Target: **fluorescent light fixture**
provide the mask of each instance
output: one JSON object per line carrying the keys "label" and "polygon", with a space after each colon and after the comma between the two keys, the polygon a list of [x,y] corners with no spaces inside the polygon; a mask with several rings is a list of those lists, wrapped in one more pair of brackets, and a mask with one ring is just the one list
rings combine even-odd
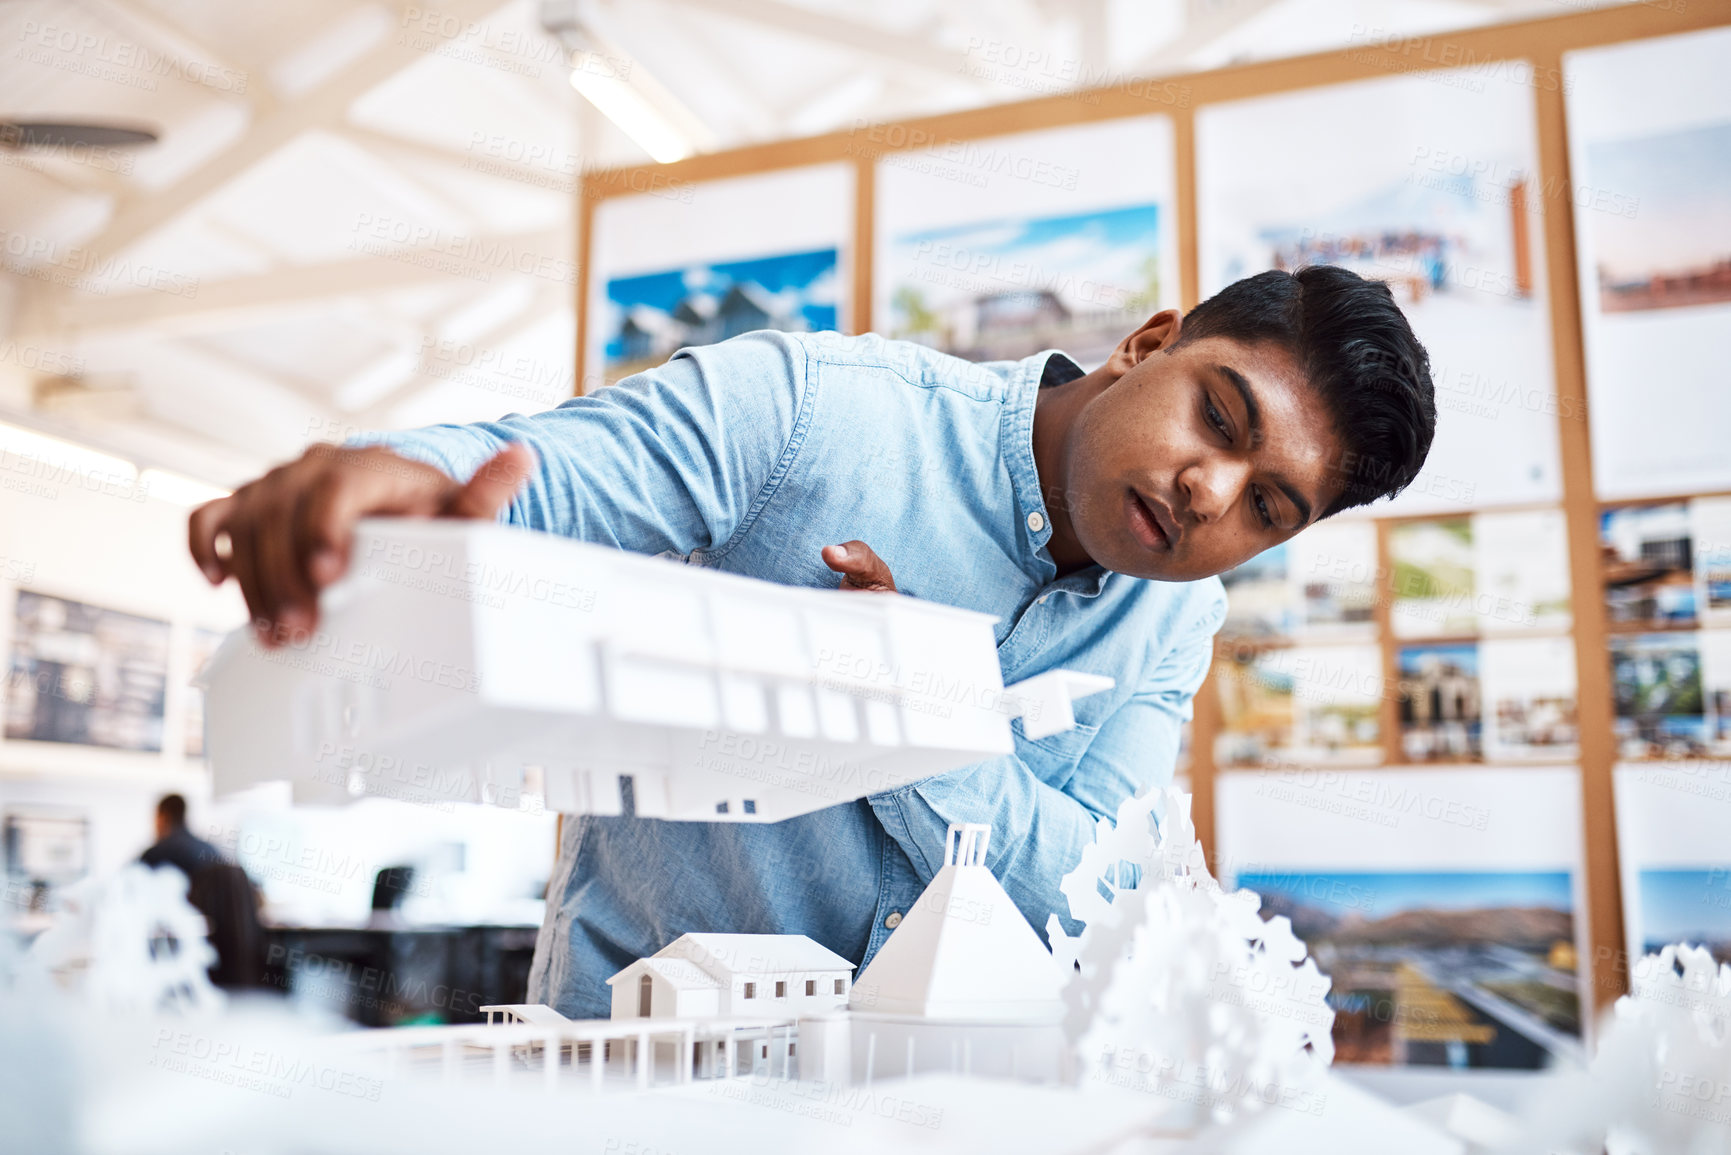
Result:
{"label": "fluorescent light fixture", "polygon": [[142,472],[141,484],[148,496],[173,504],[191,508],[230,494],[231,490],[216,486],[179,474],[155,468],[148,468]]}
{"label": "fluorescent light fixture", "polygon": [[[109,484],[124,486],[130,485],[137,479],[138,470],[132,462],[92,449],[17,426],[0,423],[0,454],[32,459],[40,469],[50,473],[74,473],[100,479]],[[0,469],[18,469],[17,464],[0,460]]]}
{"label": "fluorescent light fixture", "polygon": [[572,86],[615,125],[659,163],[669,163],[692,155],[695,149],[691,140],[641,92],[622,76],[614,61],[597,53],[579,52],[573,54]]}

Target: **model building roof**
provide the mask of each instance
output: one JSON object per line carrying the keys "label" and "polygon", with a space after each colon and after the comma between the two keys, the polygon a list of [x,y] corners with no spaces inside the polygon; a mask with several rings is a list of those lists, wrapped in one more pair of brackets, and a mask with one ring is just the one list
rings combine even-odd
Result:
{"label": "model building roof", "polygon": [[637,961],[607,980],[610,985],[618,982],[636,971],[648,971],[657,974],[674,986],[683,989],[715,989],[724,985],[723,980],[710,974],[696,964],[681,958],[650,957]]}
{"label": "model building roof", "polygon": [[849,1007],[861,1011],[942,1019],[997,1021],[1044,1019],[1058,1014],[1059,972],[1048,950],[984,862],[988,827],[964,824],[950,827],[945,864],[854,984]]}

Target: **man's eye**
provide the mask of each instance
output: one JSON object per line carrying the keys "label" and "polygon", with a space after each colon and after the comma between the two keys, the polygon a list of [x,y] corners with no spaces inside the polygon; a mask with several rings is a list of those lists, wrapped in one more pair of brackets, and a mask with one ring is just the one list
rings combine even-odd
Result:
{"label": "man's eye", "polygon": [[1205,398],[1205,416],[1211,426],[1224,436],[1229,436],[1224,419],[1210,398]]}
{"label": "man's eye", "polygon": [[1265,528],[1271,528],[1273,524],[1273,519],[1267,503],[1260,490],[1253,492],[1253,499],[1260,521]]}

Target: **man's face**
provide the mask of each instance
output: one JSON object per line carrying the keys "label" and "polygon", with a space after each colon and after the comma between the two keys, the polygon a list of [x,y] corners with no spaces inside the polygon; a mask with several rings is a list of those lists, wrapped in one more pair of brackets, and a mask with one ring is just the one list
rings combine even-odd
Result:
{"label": "man's face", "polygon": [[1086,404],[1071,427],[1066,485],[1071,529],[1088,556],[1109,570],[1157,580],[1188,581],[1219,574],[1284,541],[1318,518],[1339,492],[1339,475],[1329,465],[1341,458],[1334,426],[1286,350],[1211,336],[1176,346],[1177,315],[1163,312],[1121,345],[1107,367],[1123,373]]}

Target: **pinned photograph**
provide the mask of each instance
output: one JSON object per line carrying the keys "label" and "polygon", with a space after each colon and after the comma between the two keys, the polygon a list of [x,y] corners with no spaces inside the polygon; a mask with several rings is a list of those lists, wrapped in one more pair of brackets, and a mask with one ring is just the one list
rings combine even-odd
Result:
{"label": "pinned photograph", "polygon": [[[1337,1012],[1334,1031],[1337,1062],[1453,1068],[1537,1069],[1579,1053],[1582,1029],[1571,875],[1561,871],[1293,872],[1239,873],[1236,884],[1263,894],[1265,916],[1286,915],[1333,983],[1328,999]],[[1318,894],[1359,896],[1351,910],[1316,900]]]}
{"label": "pinned photograph", "polygon": [[1477,761],[1482,753],[1482,699],[1480,687],[1478,646],[1474,643],[1403,647],[1397,657],[1401,680],[1399,706],[1403,753],[1413,762],[1442,762]]}
{"label": "pinned photograph", "polygon": [[1579,733],[1575,647],[1571,637],[1486,639],[1479,646],[1484,713],[1484,755],[1487,761],[1570,760],[1579,755]]}
{"label": "pinned photograph", "polygon": [[1600,548],[1608,614],[1612,627],[1643,628],[1694,624],[1697,614],[1692,529],[1688,503],[1678,502],[1659,505],[1623,507],[1604,511],[1600,519]]}
{"label": "pinned photograph", "polygon": [[1221,575],[1227,596],[1227,616],[1221,630],[1222,635],[1229,637],[1259,639],[1291,637],[1300,616],[1289,571],[1289,559],[1294,543],[1280,543]]}
{"label": "pinned photograph", "polygon": [[1217,841],[1222,883],[1259,893],[1263,917],[1287,916],[1330,981],[1338,1063],[1435,1068],[1533,1070],[1582,1061],[1587,988],[1578,770],[1572,767],[1449,766],[1372,770],[1291,768],[1223,772],[1217,786]]}
{"label": "pinned photograph", "polygon": [[1722,340],[1731,322],[1731,206],[1724,193],[1731,180],[1731,88],[1724,83],[1725,61],[1731,57],[1731,29],[1716,28],[1567,53],[1564,60],[1570,174],[1587,379],[1588,428],[1592,443],[1594,488],[1602,501],[1731,490],[1731,463],[1722,432],[1731,420],[1731,394],[1722,389]]}
{"label": "pinned photograph", "polygon": [[1693,758],[1708,753],[1709,729],[1705,708],[1699,639],[1693,632],[1612,637],[1611,644],[1616,733],[1622,758]]}
{"label": "pinned photograph", "polygon": [[1478,633],[1479,619],[1475,611],[1476,574],[1472,519],[1466,517],[1395,524],[1388,533],[1392,588],[1391,625],[1396,637],[1419,637],[1472,635]]}
{"label": "pinned photograph", "polygon": [[26,590],[17,591],[5,712],[5,739],[77,744],[144,752],[162,750],[170,626],[166,622]]}
{"label": "pinned photograph", "polygon": [[1329,263],[1386,283],[1429,353],[1437,400],[1437,432],[1426,468],[1386,509],[1395,514],[1450,512],[1491,504],[1550,501],[1561,495],[1556,398],[1545,293],[1532,94],[1517,69],[1490,75],[1477,71],[1377,78],[1278,95],[1203,105],[1196,113],[1198,252],[1203,297],[1259,271]]}
{"label": "pinned photograph", "polygon": [[1162,283],[1160,206],[1148,204],[1069,215],[992,221],[907,233],[893,239],[888,256],[894,280],[890,297],[889,336],[920,342],[972,361],[1016,360],[1049,348],[1062,349],[1085,368],[1099,366],[1123,337],[1172,300],[1176,287]]}
{"label": "pinned photograph", "polygon": [[707,264],[617,278],[607,281],[608,327],[606,370],[612,381],[661,364],[680,348],[711,344],[754,330],[772,329],[799,333],[837,329],[837,250],[832,248]]}

